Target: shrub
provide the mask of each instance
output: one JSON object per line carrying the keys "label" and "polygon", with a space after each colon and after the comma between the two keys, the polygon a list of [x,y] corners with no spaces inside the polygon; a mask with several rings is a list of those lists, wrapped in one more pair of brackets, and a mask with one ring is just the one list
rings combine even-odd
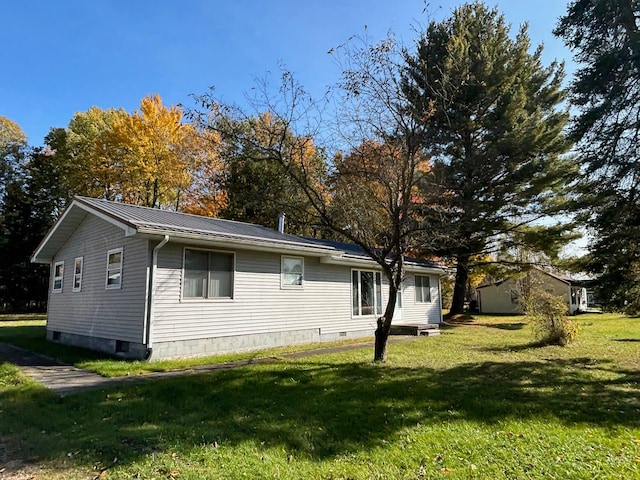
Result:
{"label": "shrub", "polygon": [[578,328],[577,323],[568,316],[567,304],[563,298],[552,293],[543,290],[537,287],[532,287],[527,294],[525,301],[525,315],[534,323],[534,330],[539,341],[543,344],[565,346],[576,338],[578,333]]}

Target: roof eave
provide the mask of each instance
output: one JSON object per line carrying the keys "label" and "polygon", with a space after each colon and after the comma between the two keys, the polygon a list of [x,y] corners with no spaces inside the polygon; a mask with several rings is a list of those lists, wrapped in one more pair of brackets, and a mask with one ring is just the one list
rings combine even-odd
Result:
{"label": "roof eave", "polygon": [[300,244],[293,242],[270,240],[261,240],[251,237],[250,238],[237,236],[218,236],[208,233],[196,233],[159,231],[151,229],[146,229],[142,227],[138,229],[138,235],[150,238],[158,238],[167,235],[173,240],[177,239],[202,246],[211,246],[223,248],[227,248],[253,250],[257,250],[275,253],[281,253],[285,252],[305,254],[311,256],[323,257],[330,254],[335,253],[335,249],[331,248]]}
{"label": "roof eave", "polygon": [[55,222],[38,246],[29,260],[33,263],[40,263],[47,264],[52,262],[55,254],[51,255],[47,255],[43,254],[47,246],[54,237],[60,227],[66,220],[75,207],[96,216],[123,230],[126,236],[131,236],[136,234],[136,230],[134,226],[111,216],[107,215],[91,206],[84,203],[76,197],[72,201],[59,218]]}
{"label": "roof eave", "polygon": [[[320,262],[324,264],[343,265],[357,267],[359,266],[371,268],[380,266],[376,261],[370,258],[357,257],[346,255],[334,255],[330,256],[321,257]],[[413,263],[405,263],[405,270],[409,272],[430,273],[440,275],[444,275],[444,270],[438,267],[432,267],[424,266]]]}

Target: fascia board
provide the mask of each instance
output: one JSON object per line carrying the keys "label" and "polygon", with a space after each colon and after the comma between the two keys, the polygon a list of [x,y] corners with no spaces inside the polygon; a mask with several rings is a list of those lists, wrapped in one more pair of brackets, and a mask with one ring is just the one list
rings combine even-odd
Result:
{"label": "fascia board", "polygon": [[136,234],[136,229],[131,226],[105,214],[89,206],[82,203],[75,198],[65,210],[58,220],[54,224],[35,250],[30,259],[32,263],[42,263],[46,264],[52,261],[52,257],[45,257],[41,256],[41,252],[47,244],[56,233],[60,227],[65,221],[72,211],[73,209],[77,208],[100,218],[121,229],[125,232],[125,236],[131,236]]}
{"label": "fascia board", "polygon": [[[326,264],[341,265],[357,267],[380,268],[380,265],[372,259],[367,259],[359,257],[358,258],[346,256],[325,256],[320,259],[320,263]],[[436,274],[437,275],[442,276],[446,273],[441,268],[435,267],[425,267],[418,265],[405,263],[405,271],[409,272],[426,273]]]}
{"label": "fascia board", "polygon": [[168,234],[175,241],[179,241],[193,245],[217,247],[232,249],[255,250],[276,253],[286,252],[303,254],[309,256],[323,257],[336,250],[332,248],[307,246],[293,242],[276,242],[262,241],[249,237],[217,238],[205,233],[199,234],[196,233],[192,234],[176,232],[161,232],[140,228],[138,231],[138,235],[151,238],[158,238]]}
{"label": "fascia board", "polygon": [[137,229],[133,226],[122,221],[120,221],[113,217],[114,216],[107,215],[91,206],[85,204],[74,200],[74,203],[77,202],[77,206],[82,209],[111,224],[123,230],[126,236],[132,236],[137,233]]}
{"label": "fascia board", "polygon": [[77,203],[74,199],[68,209],[67,207],[61,216],[54,224],[41,241],[29,260],[33,263],[50,263],[52,259],[47,257],[40,257],[40,253],[51,238],[54,235],[58,228],[69,214],[74,206],[76,206]]}

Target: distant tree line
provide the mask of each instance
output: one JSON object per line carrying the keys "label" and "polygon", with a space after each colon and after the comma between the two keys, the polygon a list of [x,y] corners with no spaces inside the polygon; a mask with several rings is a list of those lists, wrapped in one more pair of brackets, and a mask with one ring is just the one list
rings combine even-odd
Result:
{"label": "distant tree line", "polygon": [[[604,276],[602,301],[635,314],[640,308],[640,271],[638,173],[639,60],[638,3],[632,0],[575,0],[554,33],[564,38],[582,64],[568,92],[563,88],[564,70],[562,63],[542,64],[542,47],[532,47],[525,25],[513,34],[501,13],[478,2],[462,5],[443,21],[430,23],[411,47],[401,45],[391,36],[375,44],[356,37],[332,52],[342,73],[326,99],[312,99],[287,70],[274,90],[268,83],[259,84],[249,108],[225,104],[206,93],[191,110],[164,106],[159,95],[146,96],[135,113],[94,107],[74,115],[66,128],[52,128],[41,147],[29,147],[18,125],[1,117],[0,201],[2,261],[0,275],[1,306],[15,310],[43,308],[49,273],[27,261],[46,231],[75,194],[275,226],[279,212],[287,212],[289,233],[328,236],[359,244],[381,267],[389,284],[388,304],[379,321],[375,359],[383,359],[398,287],[402,284],[404,255],[437,258],[456,271],[450,313],[462,313],[469,283],[482,270],[539,261],[555,262],[562,247],[575,236],[573,222],[555,220],[573,213],[578,223],[588,223],[593,240],[582,268]],[[582,113],[571,123],[568,100]]]}

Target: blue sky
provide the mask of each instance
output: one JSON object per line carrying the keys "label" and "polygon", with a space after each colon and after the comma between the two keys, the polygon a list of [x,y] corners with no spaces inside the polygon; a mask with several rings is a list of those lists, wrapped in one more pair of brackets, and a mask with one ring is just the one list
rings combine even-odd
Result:
{"label": "blue sky", "polygon": [[[297,0],[246,1],[180,0],[57,0],[3,1],[0,7],[3,72],[0,76],[0,113],[19,124],[28,136],[30,145],[41,145],[50,127],[66,127],[75,112],[85,111],[91,106],[124,108],[131,113],[146,94],[159,93],[166,104],[193,106],[189,94],[203,94],[213,85],[218,96],[227,101],[241,102],[257,76],[263,78],[267,71],[278,71],[278,62],[284,63],[311,92],[323,92],[325,86],[337,81],[339,73],[328,50],[342,43],[352,34],[363,34],[365,25],[372,40],[382,39],[390,29],[405,43],[411,43],[417,36],[414,29],[429,22],[421,0]],[[571,54],[551,32],[558,18],[566,9],[566,0],[502,0],[485,3],[502,11],[515,32],[521,23],[528,21],[533,44],[545,43],[545,64],[554,59],[567,60],[569,73]],[[442,0],[430,3],[431,18],[438,20],[450,15],[460,1]]]}

